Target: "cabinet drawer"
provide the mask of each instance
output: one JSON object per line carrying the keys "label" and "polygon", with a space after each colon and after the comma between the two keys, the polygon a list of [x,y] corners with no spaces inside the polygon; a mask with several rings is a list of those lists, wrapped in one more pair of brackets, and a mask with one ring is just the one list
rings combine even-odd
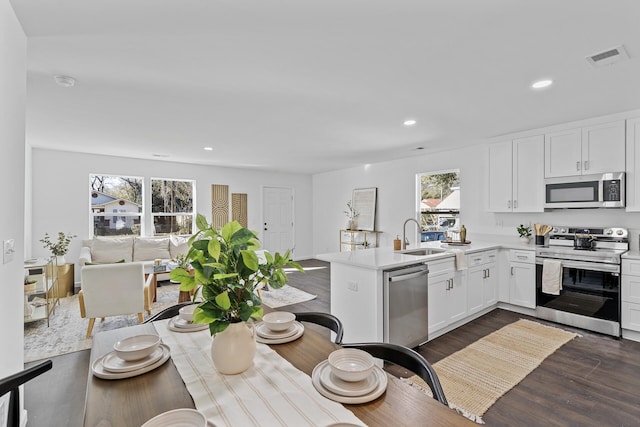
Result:
{"label": "cabinet drawer", "polygon": [[466,254],[468,266],[471,267],[477,266],[486,263],[486,256],[485,252],[474,252],[476,253]]}
{"label": "cabinet drawer", "polygon": [[625,274],[636,275],[640,276],[640,260],[633,260],[623,259],[621,268],[622,274]]}
{"label": "cabinet drawer", "polygon": [[428,262],[427,264],[429,271],[429,277],[431,277],[442,272],[453,271],[455,270],[455,263],[454,259],[448,259],[440,261],[432,262]]}
{"label": "cabinet drawer", "polygon": [[509,260],[511,261],[527,263],[535,263],[535,251],[519,250],[510,250],[509,255]]}

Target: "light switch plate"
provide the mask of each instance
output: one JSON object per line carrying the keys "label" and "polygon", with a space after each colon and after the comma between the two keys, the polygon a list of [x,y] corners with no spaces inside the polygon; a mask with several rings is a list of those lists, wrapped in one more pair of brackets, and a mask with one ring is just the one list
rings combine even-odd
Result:
{"label": "light switch plate", "polygon": [[13,260],[14,252],[15,254],[14,243],[14,239],[10,239],[3,241],[3,263],[6,264],[11,261]]}

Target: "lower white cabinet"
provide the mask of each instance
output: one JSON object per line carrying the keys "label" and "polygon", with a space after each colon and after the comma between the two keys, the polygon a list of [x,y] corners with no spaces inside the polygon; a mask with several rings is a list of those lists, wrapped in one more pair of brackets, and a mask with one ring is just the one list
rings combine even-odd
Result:
{"label": "lower white cabinet", "polygon": [[469,266],[467,278],[467,289],[468,293],[467,304],[467,314],[470,315],[478,312],[486,307],[497,303],[498,291],[497,258],[497,250],[486,251],[473,253],[467,256]]}
{"label": "lower white cabinet", "polygon": [[640,332],[640,260],[630,260],[622,259],[621,297],[622,302],[621,309],[621,324],[622,328]]}
{"label": "lower white cabinet", "polygon": [[464,276],[461,271],[456,271],[453,260],[449,260],[439,263],[428,264],[430,272],[428,280],[429,296],[428,307],[429,335],[447,326],[452,323],[465,318],[467,314],[467,284]]}
{"label": "lower white cabinet", "polygon": [[536,272],[535,259],[535,252],[522,250],[510,250],[509,275],[509,303],[528,308],[536,308],[536,287],[535,276]]}

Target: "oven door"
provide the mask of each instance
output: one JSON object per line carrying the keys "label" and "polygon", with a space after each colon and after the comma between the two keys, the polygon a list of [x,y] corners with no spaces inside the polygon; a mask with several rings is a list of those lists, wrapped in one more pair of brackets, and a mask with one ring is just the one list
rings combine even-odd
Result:
{"label": "oven door", "polygon": [[611,264],[562,260],[562,289],[559,295],[551,295],[542,292],[542,258],[536,258],[536,298],[537,306],[559,311],[577,314],[588,317],[616,322],[620,322],[620,265]]}

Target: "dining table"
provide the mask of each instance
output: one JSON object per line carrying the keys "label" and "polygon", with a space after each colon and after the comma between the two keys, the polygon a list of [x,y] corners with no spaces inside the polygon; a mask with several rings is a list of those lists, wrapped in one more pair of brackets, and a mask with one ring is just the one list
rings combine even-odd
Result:
{"label": "dining table", "polygon": [[[194,402],[172,358],[159,367],[141,375],[123,379],[102,379],[93,375],[91,367],[95,361],[113,350],[114,343],[128,337],[145,334],[157,334],[156,321],[98,333],[94,335],[91,352],[91,363],[87,385],[84,413],[84,427],[138,427],[158,414],[178,408],[195,408]],[[388,384],[385,392],[375,400],[366,403],[342,405],[368,426],[471,426],[476,424],[404,381],[386,372]],[[309,376],[317,365],[326,360],[329,354],[341,346],[334,343],[315,325],[309,325],[299,339],[286,343],[269,345],[271,349],[299,370]]]}

